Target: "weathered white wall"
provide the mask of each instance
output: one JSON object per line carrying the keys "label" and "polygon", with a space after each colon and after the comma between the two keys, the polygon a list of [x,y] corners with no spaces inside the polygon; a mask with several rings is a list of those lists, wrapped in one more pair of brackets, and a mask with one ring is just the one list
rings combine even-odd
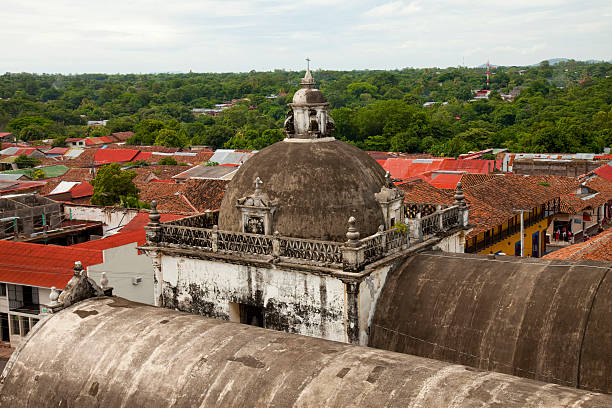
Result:
{"label": "weathered white wall", "polygon": [[99,221],[106,224],[103,228],[105,235],[108,230],[113,230],[120,226],[124,226],[128,223],[138,214],[138,210],[121,208],[109,207],[85,206],[69,204],[64,204],[64,216],[68,220],[72,211],[72,218],[78,220]]}
{"label": "weathered white wall", "polygon": [[[154,300],[153,283],[153,267],[151,259],[144,254],[138,255],[137,242],[109,249],[103,251],[103,264],[89,266],[87,269],[89,277],[93,278],[99,285],[102,272],[106,272],[107,279],[109,280],[109,286],[113,287],[113,294],[127,299],[133,301],[153,305]],[[132,279],[136,277],[142,277],[142,282],[134,285]]]}
{"label": "weathered white wall", "polygon": [[345,287],[343,282],[336,278],[281,269],[272,267],[266,268],[195,259],[180,258],[164,255],[161,260],[161,269],[163,277],[164,306],[202,315],[229,320],[230,316],[230,302],[241,303],[264,308],[264,321],[267,328],[338,341],[346,342],[345,325]]}
{"label": "weathered white wall", "polygon": [[359,292],[359,344],[367,347],[370,330],[370,327],[375,310],[375,306],[379,296],[386,281],[389,271],[392,267],[392,263],[378,268],[368,276],[360,283]]}
{"label": "weathered white wall", "polygon": [[465,235],[470,231],[459,231],[452,235],[443,238],[434,248],[440,250],[444,252],[457,253],[465,253]]}

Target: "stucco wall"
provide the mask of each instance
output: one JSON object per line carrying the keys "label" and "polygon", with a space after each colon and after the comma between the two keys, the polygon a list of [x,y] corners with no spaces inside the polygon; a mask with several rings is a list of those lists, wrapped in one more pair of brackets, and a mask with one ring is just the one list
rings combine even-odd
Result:
{"label": "stucco wall", "polygon": [[[548,223],[547,219],[544,219],[528,227],[524,227],[524,257],[530,257],[533,255],[532,250],[532,237],[535,232],[539,232],[539,257],[542,257],[542,233],[543,231],[545,236]],[[515,244],[520,241],[520,231],[507,238],[478,252],[480,254],[494,254],[500,252],[502,252],[508,255],[514,256],[515,252]]]}
{"label": "stucco wall", "polygon": [[386,265],[378,268],[368,276],[360,283],[359,292],[359,344],[364,346],[368,344],[368,339],[370,331],[370,325],[374,315],[375,307],[390,270],[393,269],[393,265]]}
{"label": "stucco wall", "polygon": [[104,207],[72,205],[66,204],[64,206],[64,216],[68,219],[72,213],[72,218],[78,220],[99,221],[105,223],[104,230],[104,234],[109,230],[117,229],[117,227],[126,225],[129,222],[138,214],[138,210],[131,209]]}
{"label": "stucco wall", "polygon": [[[151,259],[144,254],[139,255],[136,247],[136,243],[129,244],[103,251],[103,258],[104,262],[102,264],[94,265],[88,267],[88,273],[99,285],[102,272],[106,272],[107,278],[109,281],[109,286],[113,287],[113,294],[117,295],[132,301],[153,305],[154,298],[153,285],[153,268]],[[142,277],[142,282],[134,285],[133,278]]]}
{"label": "stucco wall", "polygon": [[434,247],[437,249],[439,249],[444,252],[457,253],[465,253],[465,234],[470,231],[459,231],[459,232],[444,238]]}
{"label": "stucco wall", "polygon": [[197,259],[181,258],[163,255],[161,262],[163,280],[164,306],[202,315],[229,320],[230,316],[230,302],[239,303],[263,308],[264,316],[264,327],[277,330],[345,342],[345,287],[343,282],[330,276],[309,274],[272,267],[266,268]]}

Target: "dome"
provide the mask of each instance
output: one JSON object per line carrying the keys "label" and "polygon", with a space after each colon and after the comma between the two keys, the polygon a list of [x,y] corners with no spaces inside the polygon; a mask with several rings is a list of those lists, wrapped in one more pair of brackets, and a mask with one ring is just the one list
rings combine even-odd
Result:
{"label": "dome", "polygon": [[315,142],[297,142],[285,141],[276,143],[262,150],[242,165],[229,184],[221,205],[219,216],[219,229],[240,232],[241,215],[236,205],[238,199],[251,195],[254,190],[254,181],[258,176],[263,183],[261,189],[277,206],[273,216],[273,230],[284,236],[345,242],[349,216],[353,216],[357,219],[356,226],[362,237],[374,234],[384,222],[382,210],[375,197],[385,183],[385,170],[365,152],[347,143],[332,139],[320,139]]}
{"label": "dome", "polygon": [[297,105],[312,104],[326,103],[326,99],[320,90],[315,88],[302,88],[295,92],[293,99],[293,104]]}

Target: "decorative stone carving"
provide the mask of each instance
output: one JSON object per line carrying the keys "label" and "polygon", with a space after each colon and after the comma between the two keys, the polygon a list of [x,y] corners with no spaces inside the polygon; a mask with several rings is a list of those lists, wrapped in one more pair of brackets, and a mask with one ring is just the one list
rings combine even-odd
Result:
{"label": "decorative stone carving", "polygon": [[352,216],[351,216],[348,221],[349,226],[346,234],[347,240],[347,245],[350,246],[357,246],[359,243],[360,234],[357,229],[355,225],[356,223],[356,219]]}
{"label": "decorative stone carving", "polygon": [[469,206],[465,200],[465,196],[462,190],[462,183],[458,181],[456,188],[454,196],[455,200],[455,205],[459,207],[459,220],[460,226],[464,227],[468,227],[469,223]]}
{"label": "decorative stone carving", "polygon": [[241,214],[241,230],[246,233],[271,235],[273,230],[273,217],[277,207],[277,200],[272,200],[262,190],[263,181],[257,176],[254,182],[255,190],[252,195],[238,199],[236,205]]}
{"label": "decorative stone carving", "polygon": [[49,302],[50,300],[49,306],[54,307],[59,305],[58,299],[59,297],[59,291],[53,286],[52,285],[51,290],[49,297]]}
{"label": "decorative stone carving", "polygon": [[109,287],[108,286],[109,281],[105,272],[102,272],[100,282],[101,287],[103,290]]}
{"label": "decorative stone carving", "polygon": [[403,222],[403,215],[402,206],[404,197],[404,193],[401,189],[396,188],[391,179],[389,171],[385,175],[386,184],[381,188],[380,192],[375,194],[375,198],[380,203],[385,221],[385,225],[386,229],[389,229],[397,223]]}

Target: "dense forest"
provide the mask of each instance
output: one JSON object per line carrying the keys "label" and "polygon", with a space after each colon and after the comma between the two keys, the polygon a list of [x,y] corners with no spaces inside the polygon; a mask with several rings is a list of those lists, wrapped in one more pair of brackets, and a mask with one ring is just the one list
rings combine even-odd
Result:
{"label": "dense forest", "polygon": [[[449,156],[490,147],[501,147],[524,152],[600,152],[612,143],[612,63],[589,63],[570,60],[552,65],[545,61],[536,66],[522,67],[495,67],[492,71],[489,99],[474,101],[474,90],[485,88],[485,68],[456,67],[386,71],[317,71],[312,74],[330,103],[331,114],[335,121],[335,136],[367,150],[423,152]],[[103,136],[117,131],[135,131],[130,144],[154,144],[177,147],[204,145],[220,148],[260,149],[283,138],[282,124],[293,94],[298,89],[303,72],[276,70],[272,72],[115,75],[97,74],[72,75],[9,73],[0,76],[0,131],[12,131],[19,139],[32,141],[53,138],[55,146],[61,146],[67,137]],[[244,99],[217,116],[193,115],[192,108],[208,108],[233,99]],[[87,127],[87,120],[108,120],[106,127]],[[503,101],[501,95],[519,93],[513,101]],[[426,108],[425,102],[437,102]]]}

